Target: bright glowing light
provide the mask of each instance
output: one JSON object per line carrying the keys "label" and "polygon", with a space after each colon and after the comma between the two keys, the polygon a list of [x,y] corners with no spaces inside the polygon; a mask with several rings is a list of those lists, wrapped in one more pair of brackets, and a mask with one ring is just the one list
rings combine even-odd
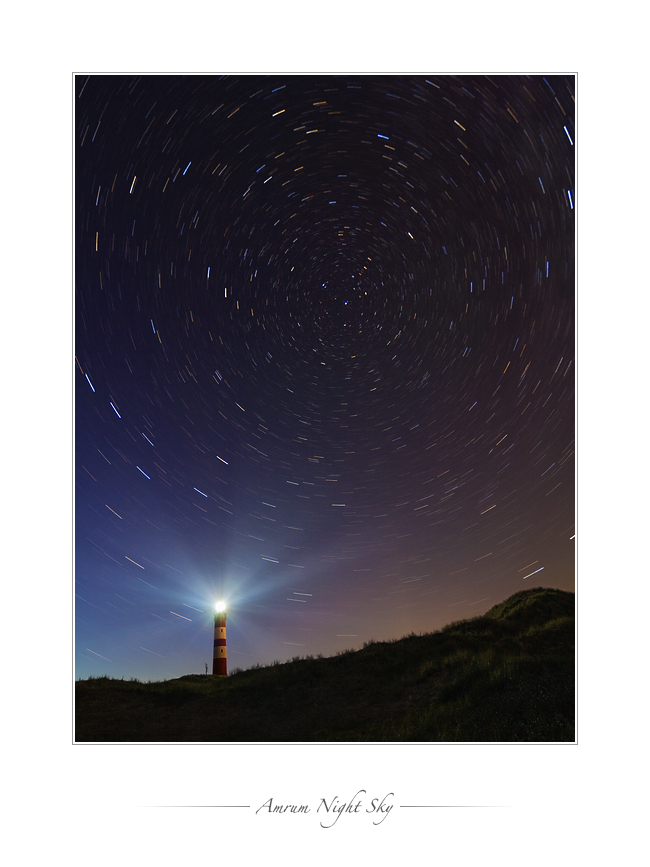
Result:
{"label": "bright glowing light", "polygon": [[225,602],[221,601],[220,601],[215,604],[215,609],[218,613],[219,612],[225,611],[226,605],[225,607]]}

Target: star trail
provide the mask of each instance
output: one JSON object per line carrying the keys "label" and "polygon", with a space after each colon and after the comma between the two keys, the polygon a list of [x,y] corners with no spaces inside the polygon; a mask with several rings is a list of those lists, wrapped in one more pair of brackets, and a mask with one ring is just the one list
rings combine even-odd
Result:
{"label": "star trail", "polygon": [[538,585],[574,590],[574,381],[575,79],[569,75],[187,75],[87,75],[75,77],[75,558],[76,674],[159,679],[201,672],[211,662],[214,601],[222,597],[228,604],[229,670],[361,646],[363,641],[393,639],[482,613],[514,592]]}

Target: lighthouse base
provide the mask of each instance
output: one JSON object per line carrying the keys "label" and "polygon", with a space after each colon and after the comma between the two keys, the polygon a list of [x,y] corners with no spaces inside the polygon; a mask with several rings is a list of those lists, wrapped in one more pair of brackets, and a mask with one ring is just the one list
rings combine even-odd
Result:
{"label": "lighthouse base", "polygon": [[227,676],[227,662],[225,658],[215,658],[213,661],[213,670],[212,672],[213,676]]}

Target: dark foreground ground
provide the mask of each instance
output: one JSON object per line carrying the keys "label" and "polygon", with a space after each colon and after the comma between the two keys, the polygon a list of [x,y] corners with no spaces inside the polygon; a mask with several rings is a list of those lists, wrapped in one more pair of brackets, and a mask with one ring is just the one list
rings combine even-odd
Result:
{"label": "dark foreground ground", "polygon": [[226,678],[192,675],[153,684],[102,678],[76,682],[75,742],[324,742],[328,741],[469,742],[573,742],[575,700],[574,593],[536,587],[516,594],[478,618],[453,624],[436,633],[409,636],[397,641],[370,643],[362,649],[327,658],[309,658],[236,673]]}

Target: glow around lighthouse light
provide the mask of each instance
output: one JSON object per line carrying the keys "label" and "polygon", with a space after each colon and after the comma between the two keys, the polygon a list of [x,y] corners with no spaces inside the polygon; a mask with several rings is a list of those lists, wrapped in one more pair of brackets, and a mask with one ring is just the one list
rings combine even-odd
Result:
{"label": "glow around lighthouse light", "polygon": [[221,612],[225,611],[226,607],[226,606],[224,601],[220,601],[216,602],[215,607],[216,612]]}

